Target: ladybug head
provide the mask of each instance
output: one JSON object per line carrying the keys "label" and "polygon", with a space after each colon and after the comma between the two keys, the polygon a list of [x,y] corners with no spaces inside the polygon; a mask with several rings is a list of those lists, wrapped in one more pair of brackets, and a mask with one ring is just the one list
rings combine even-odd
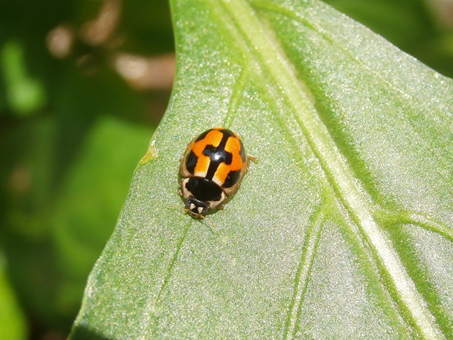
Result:
{"label": "ladybug head", "polygon": [[193,197],[189,197],[191,198],[186,199],[185,204],[186,211],[188,211],[192,216],[197,217],[204,218],[209,209],[209,205],[208,204]]}

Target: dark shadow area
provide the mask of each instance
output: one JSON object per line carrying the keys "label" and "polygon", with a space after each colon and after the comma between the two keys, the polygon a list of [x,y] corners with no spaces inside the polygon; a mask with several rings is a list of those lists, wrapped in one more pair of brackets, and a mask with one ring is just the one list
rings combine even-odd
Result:
{"label": "dark shadow area", "polygon": [[83,326],[76,326],[78,327],[74,327],[68,340],[113,340],[113,338],[107,337],[91,329],[87,328]]}

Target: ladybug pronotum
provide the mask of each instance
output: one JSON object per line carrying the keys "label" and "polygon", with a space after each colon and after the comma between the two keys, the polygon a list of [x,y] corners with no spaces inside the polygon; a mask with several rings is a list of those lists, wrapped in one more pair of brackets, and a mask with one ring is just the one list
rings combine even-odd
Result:
{"label": "ladybug pronotum", "polygon": [[247,156],[242,142],[239,136],[232,131],[222,128],[213,128],[204,132],[190,142],[181,161],[180,172],[182,177],[181,184],[181,194],[185,200],[185,210],[195,217],[204,218],[209,211],[215,209],[223,209],[222,204],[232,195],[237,191],[248,168],[250,160],[255,158]]}

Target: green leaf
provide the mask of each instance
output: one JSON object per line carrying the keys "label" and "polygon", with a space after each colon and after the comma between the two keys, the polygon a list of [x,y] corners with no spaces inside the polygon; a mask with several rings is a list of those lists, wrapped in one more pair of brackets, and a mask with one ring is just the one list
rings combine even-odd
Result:
{"label": "green leaf", "polygon": [[[255,339],[290,338],[438,339],[453,337],[453,271],[452,264],[453,164],[453,84],[360,25],[322,3],[314,1],[173,0],[173,14],[178,55],[178,73],[169,109],[155,134],[145,161],[137,168],[130,191],[114,233],[88,280],[83,306],[74,324],[72,339],[93,338],[232,338]],[[215,212],[199,222],[182,212],[183,203],[177,192],[179,159],[191,138],[214,125],[231,128],[242,137],[248,153],[260,159],[258,164],[252,164],[240,190],[222,211]]]}
{"label": "green leaf", "polygon": [[27,74],[24,49],[21,43],[11,40],[0,47],[0,64],[6,85],[8,103],[12,110],[18,115],[27,115],[36,111],[44,106],[46,99],[43,85],[38,80],[31,77]]}
{"label": "green leaf", "polygon": [[111,233],[120,209],[128,190],[128,183],[134,168],[134,164],[146,148],[146,142],[151,134],[151,129],[138,126],[110,117],[106,116],[100,118],[91,129],[82,149],[64,180],[51,221],[54,242],[58,256],[58,263],[61,275],[59,285],[54,288],[55,308],[60,315],[72,315],[78,309],[88,274]]}

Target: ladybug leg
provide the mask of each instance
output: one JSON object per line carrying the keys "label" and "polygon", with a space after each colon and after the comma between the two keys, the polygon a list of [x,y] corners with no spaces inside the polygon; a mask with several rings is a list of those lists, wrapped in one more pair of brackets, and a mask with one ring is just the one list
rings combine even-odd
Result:
{"label": "ladybug leg", "polygon": [[256,165],[259,161],[258,158],[251,156],[247,155],[246,160],[246,171],[248,170],[250,163],[250,161],[253,161]]}
{"label": "ladybug leg", "polygon": [[181,180],[180,183],[180,187],[178,191],[178,194],[181,196],[183,196],[182,190],[183,182],[182,184],[183,180]]}

